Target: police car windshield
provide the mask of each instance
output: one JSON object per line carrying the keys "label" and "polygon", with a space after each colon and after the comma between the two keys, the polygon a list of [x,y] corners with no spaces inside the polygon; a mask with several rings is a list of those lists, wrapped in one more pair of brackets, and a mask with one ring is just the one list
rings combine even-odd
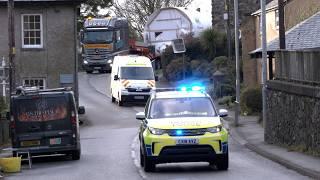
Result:
{"label": "police car windshield", "polygon": [[103,31],[99,30],[101,31],[88,31],[84,33],[84,42],[87,43],[105,43],[112,42],[113,38],[113,32],[111,31]]}
{"label": "police car windshield", "polygon": [[120,77],[123,79],[140,80],[154,80],[154,76],[152,67],[121,67],[120,72]]}
{"label": "police car windshield", "polygon": [[159,99],[153,100],[150,111],[149,118],[152,119],[168,118],[185,117],[210,117],[217,116],[217,115],[214,108],[212,103],[209,98],[203,97],[194,97],[190,98],[177,98]]}

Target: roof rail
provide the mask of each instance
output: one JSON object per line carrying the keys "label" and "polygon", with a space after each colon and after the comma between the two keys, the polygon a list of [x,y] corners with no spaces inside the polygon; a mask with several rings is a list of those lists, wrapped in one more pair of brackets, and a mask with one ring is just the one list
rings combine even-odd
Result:
{"label": "roof rail", "polygon": [[37,87],[26,87],[20,86],[16,88],[16,94],[18,95],[22,94],[23,95],[34,93],[48,92],[52,92],[67,91],[71,91],[72,89],[72,87],[64,87],[60,88],[46,89],[40,89]]}

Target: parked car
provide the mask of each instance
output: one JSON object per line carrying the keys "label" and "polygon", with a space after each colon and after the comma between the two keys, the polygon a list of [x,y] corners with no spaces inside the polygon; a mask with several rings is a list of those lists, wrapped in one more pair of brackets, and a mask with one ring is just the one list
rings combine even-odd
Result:
{"label": "parked car", "polygon": [[55,154],[55,153],[71,155],[73,160],[80,160],[81,151],[78,113],[83,114],[85,113],[84,107],[77,108],[73,92],[70,88],[49,89],[43,90],[39,90],[19,88],[16,95],[11,97],[11,108],[9,116],[10,120],[10,124],[13,152],[14,156],[20,150],[28,150],[32,154]]}

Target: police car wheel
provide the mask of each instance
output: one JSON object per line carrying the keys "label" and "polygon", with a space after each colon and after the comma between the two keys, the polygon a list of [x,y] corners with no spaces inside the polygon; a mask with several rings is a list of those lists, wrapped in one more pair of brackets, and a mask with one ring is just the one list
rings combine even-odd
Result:
{"label": "police car wheel", "polygon": [[[155,170],[155,164],[152,159],[148,157],[145,155],[143,157],[144,171],[147,172],[154,172]],[[146,151],[144,151],[145,153],[146,155]]]}
{"label": "police car wheel", "polygon": [[217,159],[216,166],[218,170],[227,170],[229,165],[229,160],[228,153],[222,155]]}
{"label": "police car wheel", "polygon": [[143,167],[144,167],[144,156],[140,147],[140,166]]}

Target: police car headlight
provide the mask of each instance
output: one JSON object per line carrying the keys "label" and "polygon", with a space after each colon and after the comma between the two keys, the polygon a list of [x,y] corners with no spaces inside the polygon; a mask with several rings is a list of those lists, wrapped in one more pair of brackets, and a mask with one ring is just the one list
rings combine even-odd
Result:
{"label": "police car headlight", "polygon": [[215,127],[207,128],[207,132],[214,133],[218,133],[222,131],[222,126],[217,126]]}
{"label": "police car headlight", "polygon": [[82,63],[87,64],[88,64],[88,60],[87,62],[86,60]]}
{"label": "police car headlight", "polygon": [[162,129],[152,128],[153,127],[148,127],[149,130],[151,134],[158,135],[163,135],[166,131]]}
{"label": "police car headlight", "polygon": [[112,62],[112,60],[110,58],[107,62],[107,63],[111,64]]}

